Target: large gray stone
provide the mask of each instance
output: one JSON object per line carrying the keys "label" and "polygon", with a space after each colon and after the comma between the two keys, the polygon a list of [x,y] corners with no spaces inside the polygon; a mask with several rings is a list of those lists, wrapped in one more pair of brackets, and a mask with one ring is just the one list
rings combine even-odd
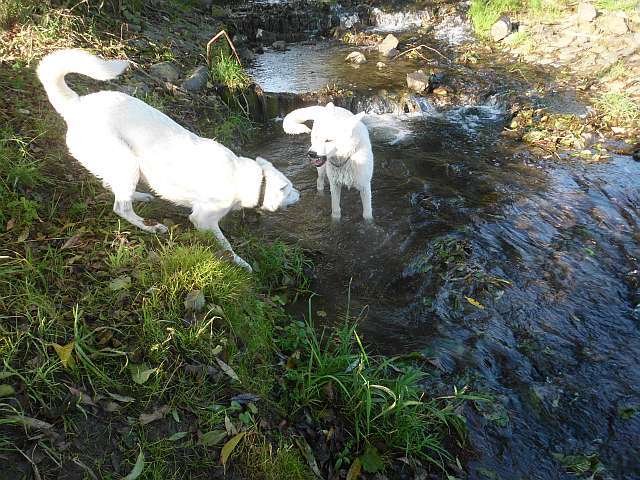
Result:
{"label": "large gray stone", "polygon": [[180,77],[180,71],[172,62],[166,61],[151,66],[150,69],[151,74],[163,80],[171,83],[175,83]]}
{"label": "large gray stone", "polygon": [[578,23],[588,23],[593,21],[597,17],[597,12],[594,6],[591,3],[585,2],[578,5],[577,12]]}
{"label": "large gray stone", "polygon": [[282,40],[279,40],[272,43],[272,46],[275,50],[284,51],[286,50],[287,46],[286,42]]}
{"label": "large gray stone", "polygon": [[420,93],[429,88],[430,81],[428,76],[423,70],[419,70],[412,73],[408,73],[406,77],[408,87],[417,93]]}
{"label": "large gray stone", "polygon": [[392,58],[396,56],[400,53],[397,49],[394,48],[387,51],[387,52],[382,55],[387,58]]}
{"label": "large gray stone", "polygon": [[599,28],[606,34],[622,35],[628,32],[628,27],[626,19],[621,12],[613,12],[603,16],[602,17],[599,22]]}
{"label": "large gray stone", "polygon": [[510,34],[512,30],[512,26],[509,18],[503,15],[499,20],[495,22],[491,29],[491,35],[494,41],[499,41],[505,38]]}
{"label": "large gray stone", "polygon": [[183,89],[189,91],[193,92],[197,92],[202,90],[206,87],[209,75],[209,69],[205,66],[200,66],[195,69],[192,72],[186,80],[182,84]]}
{"label": "large gray stone", "polygon": [[378,45],[378,51],[383,55],[387,56],[388,52],[392,50],[396,49],[399,43],[398,39],[392,34],[388,34]]}

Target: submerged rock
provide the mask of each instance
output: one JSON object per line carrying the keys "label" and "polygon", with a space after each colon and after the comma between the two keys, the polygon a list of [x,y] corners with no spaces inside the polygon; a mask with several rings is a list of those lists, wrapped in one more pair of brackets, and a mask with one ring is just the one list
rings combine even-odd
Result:
{"label": "submerged rock", "polygon": [[376,66],[378,69],[382,69],[386,67],[386,64],[382,62],[378,62],[377,61]]}
{"label": "submerged rock", "polygon": [[511,33],[512,29],[512,25],[510,20],[507,16],[503,16],[496,22],[495,22],[491,29],[491,35],[494,41],[499,41],[507,37]]}
{"label": "submerged rock", "polygon": [[355,64],[362,64],[367,63],[367,60],[364,54],[358,51],[353,51],[355,52],[352,52],[347,56],[345,60],[348,62]]}
{"label": "submerged rock", "polygon": [[421,70],[411,73],[407,74],[407,84],[409,88],[417,93],[420,93],[429,88],[429,76]]}
{"label": "submerged rock", "polygon": [[385,56],[389,56],[389,52],[396,49],[400,41],[392,34],[388,34],[382,41],[378,46],[378,51]]}
{"label": "submerged rock", "polygon": [[285,51],[287,47],[287,46],[286,42],[282,40],[279,40],[272,43],[272,48],[276,49],[274,50]]}
{"label": "submerged rock", "polygon": [[180,72],[177,66],[175,66],[172,62],[166,61],[151,65],[150,70],[151,74],[163,80],[171,83],[175,83],[180,77]]}
{"label": "submerged rock", "polygon": [[182,84],[183,89],[188,91],[195,92],[203,90],[206,87],[209,73],[207,66],[200,66],[195,69],[192,72],[186,80]]}

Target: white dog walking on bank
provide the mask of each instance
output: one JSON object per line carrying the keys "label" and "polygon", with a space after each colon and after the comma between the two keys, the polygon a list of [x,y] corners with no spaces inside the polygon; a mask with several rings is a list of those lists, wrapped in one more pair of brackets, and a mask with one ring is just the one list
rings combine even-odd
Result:
{"label": "white dog walking on bank", "polygon": [[175,204],[191,208],[190,221],[199,229],[212,231],[223,248],[231,252],[237,264],[249,270],[250,265],[236,254],[217,224],[229,211],[243,207],[255,207],[271,211],[296,203],[299,199],[299,193],[288,179],[269,162],[260,158],[253,160],[237,156],[227,148],[211,139],[202,138],[187,130],[156,109],[133,97],[116,91],[102,91],[81,97],[67,86],[64,76],[69,73],[79,73],[101,81],[116,78],[128,67],[129,62],[121,60],[105,60],[81,50],[71,49],[57,51],[44,57],[38,66],[37,73],[53,106],[66,122],[68,128],[66,139],[70,153],[88,170],[102,181],[115,195],[114,212],[137,227],[148,232],[165,233],[168,228],[161,224],[149,225],[133,211],[132,201],[151,201],[154,196],[135,191],[140,177],[161,197]]}
{"label": "white dog walking on bank", "polygon": [[[342,187],[355,187],[360,193],[363,209],[363,218],[369,222],[373,219],[371,203],[371,183],[374,165],[372,149],[367,128],[361,121],[364,116],[363,112],[356,115],[347,110],[329,103],[325,107],[315,106],[295,110],[284,117],[283,130],[289,134],[311,133],[311,146],[309,150],[309,156],[313,165],[318,169],[317,189],[321,193],[324,189],[325,177],[329,179],[332,207],[332,219],[339,220],[341,216],[340,200]],[[313,126],[310,130],[303,122],[313,121]]]}

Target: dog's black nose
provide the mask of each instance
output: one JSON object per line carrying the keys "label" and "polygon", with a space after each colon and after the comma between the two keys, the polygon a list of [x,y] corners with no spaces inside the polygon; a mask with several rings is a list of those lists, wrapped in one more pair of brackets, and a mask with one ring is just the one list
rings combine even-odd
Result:
{"label": "dog's black nose", "polygon": [[315,152],[311,150],[308,151],[308,155],[311,159],[315,159],[318,158],[318,154]]}

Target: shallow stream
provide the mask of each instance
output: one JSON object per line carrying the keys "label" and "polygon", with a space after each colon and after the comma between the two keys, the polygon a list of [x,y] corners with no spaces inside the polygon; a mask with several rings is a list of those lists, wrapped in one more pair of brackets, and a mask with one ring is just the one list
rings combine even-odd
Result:
{"label": "shallow stream", "polygon": [[[375,159],[373,198],[375,225],[363,224],[358,192],[343,192],[341,223],[331,223],[329,192],[316,194],[316,173],[307,160],[309,136],[285,136],[277,119],[270,124],[246,153],[263,155],[283,170],[302,192],[301,202],[282,213],[264,216],[260,226],[266,235],[286,238],[319,253],[313,310],[345,315],[350,296],[349,313],[363,316],[361,327],[369,343],[386,354],[398,354],[420,351],[434,366],[433,385],[467,385],[492,396],[493,401],[466,410],[473,454],[467,463],[470,478],[535,479],[575,479],[561,463],[565,456],[597,454],[605,470],[601,478],[640,479],[640,414],[633,414],[640,406],[640,317],[634,309],[640,298],[637,258],[640,254],[640,165],[627,156],[615,156],[605,163],[590,164],[577,160],[544,160],[531,154],[523,144],[510,142],[500,135],[508,116],[498,94],[478,104],[437,108],[422,100],[420,113],[367,115]],[[397,64],[392,71],[377,72],[374,59],[359,69],[343,64],[348,48],[318,44],[292,45],[288,51],[261,54],[251,72],[266,91],[304,93],[332,84],[365,90],[400,89],[411,62]],[[448,46],[435,44],[440,51]]]}

